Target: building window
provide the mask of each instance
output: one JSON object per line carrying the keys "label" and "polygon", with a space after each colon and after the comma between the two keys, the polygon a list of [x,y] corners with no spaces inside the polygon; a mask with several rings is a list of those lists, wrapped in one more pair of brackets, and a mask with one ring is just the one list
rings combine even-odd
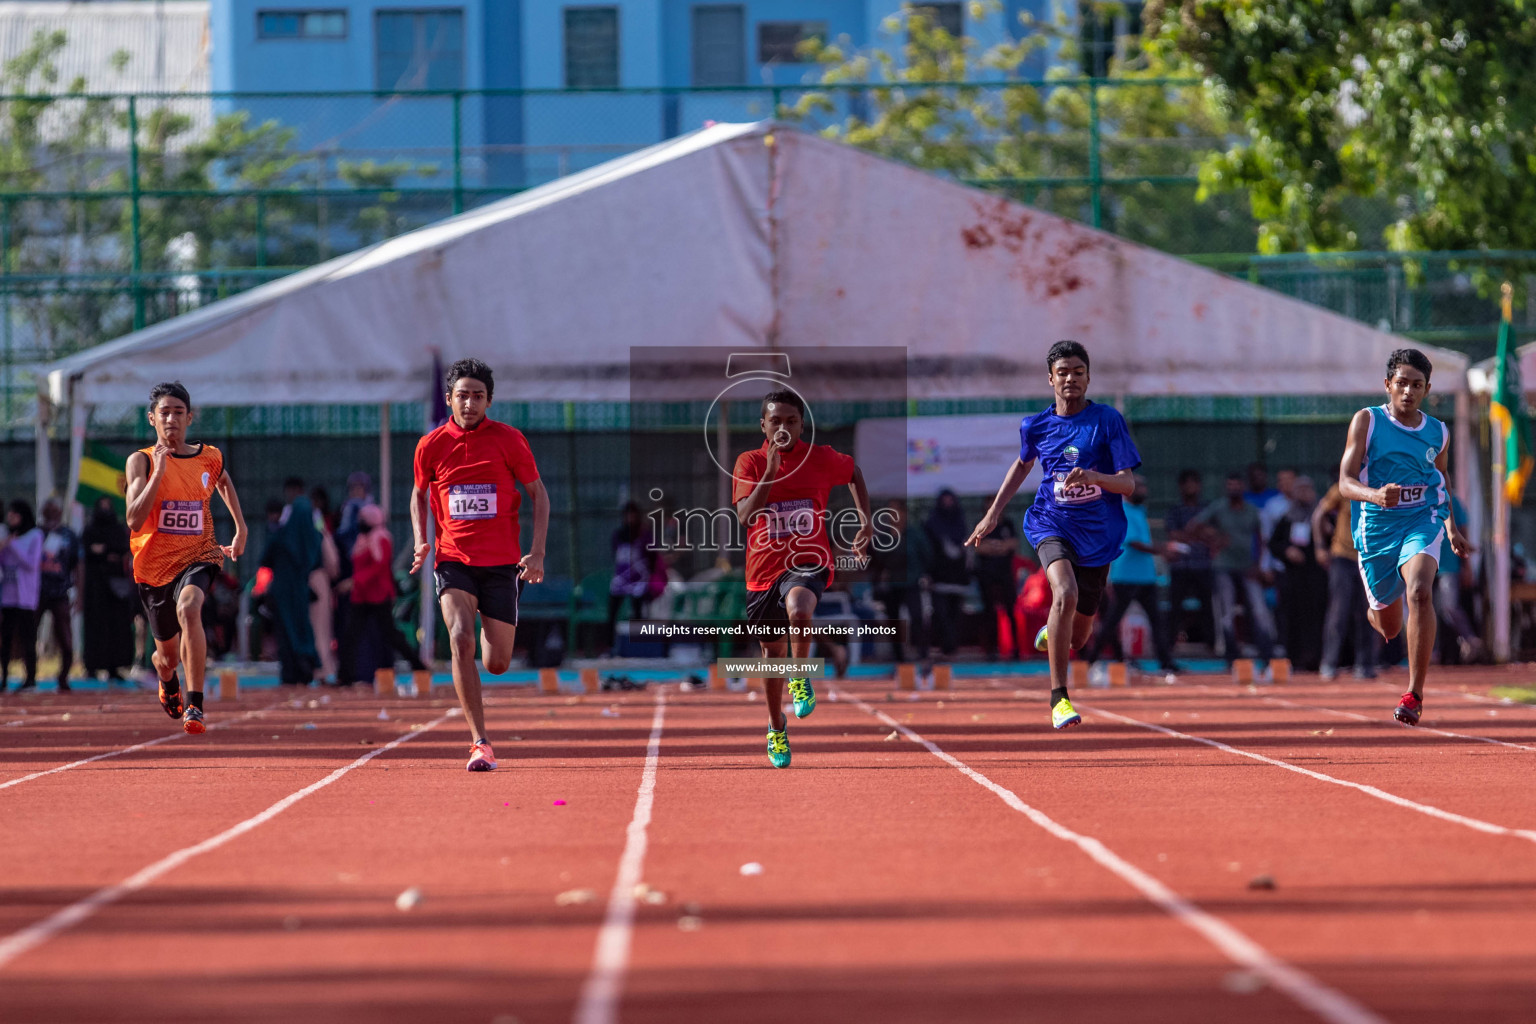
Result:
{"label": "building window", "polygon": [[259,39],[344,39],[347,34],[347,13],[343,10],[264,10],[257,13],[257,34]]}
{"label": "building window", "polygon": [[1080,44],[1084,73],[1091,77],[1099,78],[1108,77],[1112,62],[1123,62],[1137,54],[1142,28],[1142,13],[1143,3],[1138,0],[1124,0],[1117,2],[1084,4],[1081,9]]}
{"label": "building window", "polygon": [[581,7],[564,9],[565,55],[565,84],[567,88],[616,88],[619,84],[619,13],[617,7]]}
{"label": "building window", "polygon": [[761,22],[758,26],[758,59],[761,64],[788,64],[805,62],[798,49],[801,44],[813,39],[825,40],[827,36],[827,23],[823,21],[795,21],[791,22]]}
{"label": "building window", "polygon": [[935,27],[942,29],[952,37],[958,39],[963,35],[964,27],[963,4],[959,2],[941,2],[912,4],[913,10],[926,14],[930,23]]}
{"label": "building window", "polygon": [[381,90],[424,90],[459,89],[464,87],[463,11],[455,9],[376,12],[376,87]]}
{"label": "building window", "polygon": [[695,5],[692,10],[692,81],[695,86],[732,86],[746,84],[745,25],[744,7],[740,4]]}

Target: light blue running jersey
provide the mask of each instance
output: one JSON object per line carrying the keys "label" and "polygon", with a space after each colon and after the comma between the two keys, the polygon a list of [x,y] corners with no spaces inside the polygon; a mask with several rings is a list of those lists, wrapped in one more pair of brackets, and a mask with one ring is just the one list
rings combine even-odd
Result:
{"label": "light blue running jersey", "polygon": [[1361,556],[1384,555],[1389,548],[1395,552],[1407,536],[1427,529],[1431,535],[1446,521],[1449,496],[1446,480],[1434,464],[1450,440],[1446,424],[1421,411],[1422,421],[1416,429],[1404,426],[1385,405],[1368,409],[1371,416],[1366,452],[1358,479],[1371,488],[1394,482],[1402,487],[1399,503],[1389,510],[1373,503],[1351,502],[1352,534]]}

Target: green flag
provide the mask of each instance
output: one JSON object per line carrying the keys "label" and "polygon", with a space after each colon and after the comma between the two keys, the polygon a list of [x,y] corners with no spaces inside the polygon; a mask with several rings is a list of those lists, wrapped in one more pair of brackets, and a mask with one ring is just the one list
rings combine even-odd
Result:
{"label": "green flag", "polygon": [[126,477],[125,473],[126,457],[117,455],[105,446],[93,442],[88,444],[81,460],[79,482],[76,498],[83,506],[92,507],[102,496],[111,499],[115,509],[120,516],[126,516]]}
{"label": "green flag", "polygon": [[1498,423],[1504,436],[1505,450],[1505,464],[1504,493],[1510,505],[1519,506],[1536,461],[1532,457],[1528,441],[1528,423],[1524,411],[1518,354],[1515,350],[1512,322],[1512,287],[1507,282],[1503,286],[1502,315],[1498,338],[1495,380],[1490,410],[1491,418]]}

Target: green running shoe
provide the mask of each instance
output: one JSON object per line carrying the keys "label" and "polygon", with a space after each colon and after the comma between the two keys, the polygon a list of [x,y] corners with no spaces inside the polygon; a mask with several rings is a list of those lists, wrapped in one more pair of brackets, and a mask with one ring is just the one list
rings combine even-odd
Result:
{"label": "green running shoe", "polygon": [[816,709],[816,696],[810,680],[806,678],[790,678],[788,682],[788,688],[794,702],[794,712],[797,718],[806,718]]}
{"label": "green running shoe", "polygon": [[1081,724],[1081,717],[1076,711],[1068,698],[1064,697],[1052,707],[1052,722],[1055,729],[1060,730]]}
{"label": "green running shoe", "polygon": [[767,751],[770,762],[776,768],[787,768],[791,762],[791,753],[787,738],[787,722],[786,728],[777,730],[770,729],[767,734]]}
{"label": "green running shoe", "polygon": [[1034,640],[1034,647],[1037,652],[1046,652],[1048,645],[1048,626],[1042,626],[1037,633]]}

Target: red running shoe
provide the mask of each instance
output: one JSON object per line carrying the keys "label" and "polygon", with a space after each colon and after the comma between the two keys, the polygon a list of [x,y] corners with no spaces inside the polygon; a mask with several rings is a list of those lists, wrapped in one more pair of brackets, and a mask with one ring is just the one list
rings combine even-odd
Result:
{"label": "red running shoe", "polygon": [[1411,726],[1417,725],[1420,719],[1422,710],[1422,699],[1410,692],[1403,695],[1393,713],[1395,720]]}
{"label": "red running shoe", "polygon": [[[179,681],[174,678],[169,681],[161,681],[159,688],[159,699],[162,707],[171,718],[177,720],[181,719],[184,708],[180,688]],[[175,685],[173,690],[167,690],[167,683]]]}
{"label": "red running shoe", "polygon": [[183,712],[182,721],[184,731],[189,734],[202,734],[206,730],[203,711],[195,706],[188,705]]}
{"label": "red running shoe", "polygon": [[491,746],[488,742],[482,740],[472,746],[469,760],[466,767],[467,771],[474,772],[484,772],[496,770],[497,764]]}

